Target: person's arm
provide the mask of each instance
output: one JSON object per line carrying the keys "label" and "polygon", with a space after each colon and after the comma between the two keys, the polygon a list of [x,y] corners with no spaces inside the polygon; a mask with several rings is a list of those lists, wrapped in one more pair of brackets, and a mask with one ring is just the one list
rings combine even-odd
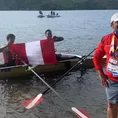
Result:
{"label": "person's arm", "polygon": [[0,52],[3,52],[5,48],[6,48],[12,44],[12,42],[10,40],[8,43],[0,47]]}
{"label": "person's arm", "polygon": [[3,52],[4,49],[8,47],[8,44],[6,44],[0,47],[0,52]]}
{"label": "person's arm", "polygon": [[104,87],[108,87],[108,82],[109,80],[107,76],[103,71],[104,70],[97,70],[98,75],[101,83]]}
{"label": "person's arm", "polygon": [[93,60],[95,68],[98,74],[102,85],[106,87],[108,87],[108,85],[107,80],[108,82],[108,77],[106,75],[103,70],[102,63],[102,59],[105,54],[104,45],[102,41],[101,41],[96,50],[94,54]]}
{"label": "person's arm", "polygon": [[56,42],[63,41],[65,39],[63,37],[59,37],[55,36],[53,38],[55,43]]}

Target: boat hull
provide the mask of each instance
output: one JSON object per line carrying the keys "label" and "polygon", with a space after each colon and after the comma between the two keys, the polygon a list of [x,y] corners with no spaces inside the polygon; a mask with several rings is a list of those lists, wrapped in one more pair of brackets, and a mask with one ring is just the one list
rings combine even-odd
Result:
{"label": "boat hull", "polygon": [[47,18],[52,18],[61,17],[59,15],[47,15]]}
{"label": "boat hull", "polygon": [[39,15],[36,17],[40,18],[44,18],[46,16],[42,15]]}
{"label": "boat hull", "polygon": [[[57,64],[51,65],[39,65],[33,68],[35,72],[36,71],[38,74],[47,73],[53,73],[57,72],[66,71],[72,67],[74,65],[80,60],[80,58],[76,58],[74,59],[67,60],[61,61],[60,60]],[[4,67],[0,68],[0,79],[9,78],[14,78],[18,77],[29,76],[33,75],[32,72],[27,70],[27,66],[26,65],[24,66],[18,66]],[[73,69],[86,68],[92,68],[94,67],[92,59],[92,57],[87,59],[81,64],[77,63],[79,64]],[[103,63],[105,60],[106,59],[103,59]]]}

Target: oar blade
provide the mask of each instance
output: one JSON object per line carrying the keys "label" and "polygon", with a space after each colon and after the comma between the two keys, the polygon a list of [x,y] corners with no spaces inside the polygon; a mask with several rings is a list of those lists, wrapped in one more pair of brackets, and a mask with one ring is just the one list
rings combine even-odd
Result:
{"label": "oar blade", "polygon": [[42,102],[43,101],[43,97],[42,94],[38,94],[37,96],[31,99],[27,100],[22,103],[22,106],[27,109],[30,109],[36,106]]}
{"label": "oar blade", "polygon": [[78,110],[77,108],[73,107],[71,108],[73,112],[77,115],[78,118],[91,118],[86,112],[82,110]]}

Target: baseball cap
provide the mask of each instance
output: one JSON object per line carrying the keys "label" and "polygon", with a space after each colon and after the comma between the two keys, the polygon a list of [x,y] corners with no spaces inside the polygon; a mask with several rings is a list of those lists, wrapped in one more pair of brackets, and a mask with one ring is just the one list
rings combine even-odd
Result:
{"label": "baseball cap", "polygon": [[118,13],[115,13],[111,18],[111,24],[114,20],[115,22],[118,21]]}

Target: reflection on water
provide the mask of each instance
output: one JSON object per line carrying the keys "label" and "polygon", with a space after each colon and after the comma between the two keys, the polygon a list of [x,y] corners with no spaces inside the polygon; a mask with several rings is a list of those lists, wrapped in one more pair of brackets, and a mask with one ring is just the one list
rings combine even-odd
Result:
{"label": "reflection on water", "polygon": [[[29,110],[24,109],[21,105],[21,104],[24,100],[29,99],[44,91],[47,88],[38,78],[34,77],[33,78],[17,79],[11,79],[3,81],[2,79],[0,82],[1,87],[0,94],[1,98],[0,104],[1,102],[0,109],[1,116],[0,118],[16,118],[14,117],[22,118],[20,117],[29,118],[33,118],[61,118],[59,117],[66,118],[76,118],[76,116],[72,113],[70,108],[54,94],[51,90],[44,95],[44,100],[41,104],[34,108]],[[78,79],[80,75],[80,71],[72,72],[67,76],[66,76],[54,87],[57,92],[70,104],[75,107],[83,109],[94,118],[104,118],[106,115],[106,105],[105,92],[103,87],[101,86],[99,81],[94,70],[87,70],[87,72],[83,77]],[[46,77],[46,81],[51,84],[53,82],[60,76],[56,76],[55,75],[50,77]],[[42,77],[45,79],[44,75]]]}

